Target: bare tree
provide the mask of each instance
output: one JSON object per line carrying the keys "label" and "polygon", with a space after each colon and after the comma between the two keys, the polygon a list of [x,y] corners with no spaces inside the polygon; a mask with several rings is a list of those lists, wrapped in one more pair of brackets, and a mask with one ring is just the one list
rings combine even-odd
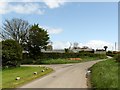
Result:
{"label": "bare tree", "polygon": [[5,20],[5,22],[4,22],[2,27],[1,30],[0,34],[2,39],[4,40],[5,39],[12,39],[16,41],[20,44],[22,44],[27,40],[27,36],[29,36],[28,29],[29,31],[30,26],[28,22],[24,20],[16,18],[9,20]]}
{"label": "bare tree", "polygon": [[80,43],[74,42],[73,47],[75,49],[77,49],[79,44]]}

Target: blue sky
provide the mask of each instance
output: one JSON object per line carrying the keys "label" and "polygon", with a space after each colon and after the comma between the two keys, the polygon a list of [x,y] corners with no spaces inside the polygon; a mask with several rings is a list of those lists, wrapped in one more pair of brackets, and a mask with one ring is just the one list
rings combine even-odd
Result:
{"label": "blue sky", "polygon": [[[112,2],[98,2],[61,2],[51,3],[51,4],[48,2],[39,2],[35,3],[31,2],[32,3],[11,3],[3,4],[4,6],[4,11],[0,11],[0,12],[2,15],[2,21],[4,22],[5,19],[20,18],[29,21],[30,24],[38,23],[41,26],[47,29],[50,35],[50,38],[53,43],[54,48],[62,48],[69,47],[70,43],[78,42],[80,47],[84,46],[88,46],[92,48],[103,48],[104,45],[108,45],[110,50],[114,49],[114,43],[118,41],[118,3]],[[5,7],[6,4],[8,7]]]}

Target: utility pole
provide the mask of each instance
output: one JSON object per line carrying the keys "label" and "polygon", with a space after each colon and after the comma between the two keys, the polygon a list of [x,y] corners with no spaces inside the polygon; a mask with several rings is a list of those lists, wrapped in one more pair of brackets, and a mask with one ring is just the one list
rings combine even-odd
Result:
{"label": "utility pole", "polygon": [[116,41],[115,43],[115,52],[116,50]]}

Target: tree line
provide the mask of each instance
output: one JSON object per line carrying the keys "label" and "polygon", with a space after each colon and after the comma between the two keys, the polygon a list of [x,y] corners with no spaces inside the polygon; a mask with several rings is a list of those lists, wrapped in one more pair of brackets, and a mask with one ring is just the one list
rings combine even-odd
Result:
{"label": "tree line", "polygon": [[0,36],[2,38],[2,42],[1,40],[0,44],[2,44],[2,63],[3,67],[6,66],[16,66],[20,64],[20,60],[22,59],[22,53],[23,51],[27,51],[29,54],[29,56],[35,59],[41,52],[41,49],[46,49],[47,45],[48,45],[49,41],[50,38],[48,33],[47,30],[40,27],[39,28],[39,24],[30,25],[28,21],[17,18],[14,18],[10,20],[5,20],[1,28],[0,29],[1,29]]}

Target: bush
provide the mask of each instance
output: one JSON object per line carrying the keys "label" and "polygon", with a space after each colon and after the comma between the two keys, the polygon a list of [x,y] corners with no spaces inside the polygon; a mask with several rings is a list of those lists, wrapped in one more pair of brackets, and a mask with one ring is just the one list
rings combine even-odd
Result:
{"label": "bush", "polygon": [[114,57],[115,55],[116,54],[111,51],[109,51],[105,54],[108,56]]}
{"label": "bush", "polygon": [[35,61],[34,59],[30,58],[25,58],[27,59],[23,59],[21,63],[22,64],[36,64],[34,63],[38,60]]}
{"label": "bush", "polygon": [[120,54],[116,54],[114,57],[114,59],[118,62],[120,62]]}
{"label": "bush", "polygon": [[2,41],[2,66],[5,67],[6,66],[11,67],[15,67],[20,65],[20,61],[22,58],[22,48],[21,47],[16,41],[12,40],[4,40],[6,41]]}

